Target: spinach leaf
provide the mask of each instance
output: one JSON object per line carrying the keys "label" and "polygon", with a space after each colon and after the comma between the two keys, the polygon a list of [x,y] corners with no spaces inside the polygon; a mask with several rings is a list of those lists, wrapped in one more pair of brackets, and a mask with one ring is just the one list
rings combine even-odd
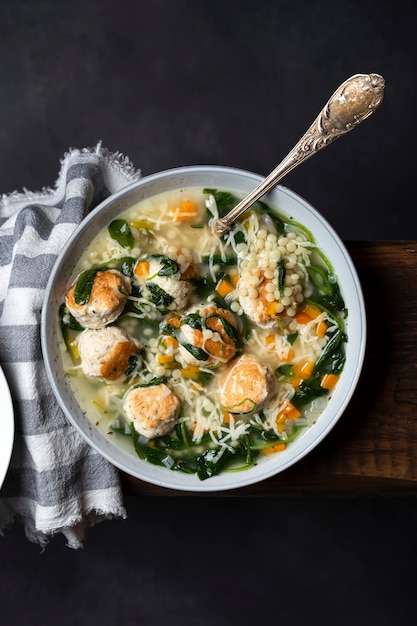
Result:
{"label": "spinach leaf", "polygon": [[154,259],[160,263],[164,266],[157,272],[157,275],[162,276],[172,276],[180,271],[180,267],[175,261],[170,258],[166,256],[157,254],[153,254],[148,258]]}
{"label": "spinach leaf", "polygon": [[226,333],[232,340],[237,347],[241,347],[241,340],[236,328],[225,319],[221,314],[217,313],[212,313],[205,318],[205,322],[211,318],[217,318],[221,323]]}
{"label": "spinach leaf", "polygon": [[260,205],[263,212],[266,213],[274,224],[279,234],[283,234],[285,232],[286,226],[284,221],[273,211],[266,204],[262,202],[258,202],[259,206]]}
{"label": "spinach leaf", "polygon": [[132,234],[131,230],[128,224],[125,220],[121,219],[117,219],[112,221],[108,228],[109,233],[111,238],[118,242],[122,247],[127,247],[132,248],[134,245],[134,238]]}
{"label": "spinach leaf", "polygon": [[66,306],[64,302],[60,307],[59,311],[59,315],[61,320],[61,325],[72,330],[78,331],[82,331],[84,329],[79,322],[75,319]]}
{"label": "spinach leaf", "polygon": [[94,281],[96,275],[99,270],[96,268],[90,268],[81,273],[77,280],[74,293],[74,299],[77,305],[84,305],[89,301]]}
{"label": "spinach leaf", "polygon": [[210,356],[207,352],[200,348],[189,343],[183,341],[180,330],[169,324],[165,324],[161,329],[161,334],[169,335],[175,338],[192,356],[198,360],[202,361],[206,361]]}
{"label": "spinach leaf", "polygon": [[285,267],[284,261],[282,258],[281,260],[277,262],[278,270],[278,287],[280,295],[282,295],[284,291],[285,287],[286,268]]}
{"label": "spinach leaf", "polygon": [[282,364],[276,369],[276,373],[280,375],[282,375],[289,378],[294,377],[295,374],[294,369],[292,364]]}
{"label": "spinach leaf", "polygon": [[170,304],[174,301],[174,297],[169,294],[155,283],[149,282],[146,286],[150,293],[152,302],[158,307],[168,308]]}
{"label": "spinach leaf", "polygon": [[213,375],[208,372],[204,372],[200,371],[196,375],[194,379],[196,382],[202,386],[204,386],[209,383],[212,379]]}
{"label": "spinach leaf", "polygon": [[[214,254],[212,257],[212,261],[214,265],[227,266],[232,266],[237,264],[237,260],[235,256],[229,257],[224,257],[223,258],[221,254]],[[204,255],[202,258],[202,262],[205,263],[209,263],[210,259],[210,255]]]}
{"label": "spinach leaf", "polygon": [[128,365],[125,371],[125,375],[126,379],[129,379],[138,369],[139,364],[139,360],[137,355],[130,355],[128,359]]}
{"label": "spinach leaf", "polygon": [[169,466],[170,469],[180,469],[179,465],[175,461],[167,452],[167,451],[156,446],[152,447],[148,446],[147,444],[142,442],[140,437],[134,426],[132,421],[130,425],[132,439],[135,451],[139,458],[147,461],[155,465],[162,465]]}
{"label": "spinach leaf", "polygon": [[246,243],[246,239],[245,235],[243,231],[240,230],[235,233],[234,238],[235,244]]}
{"label": "spinach leaf", "polygon": [[125,258],[121,259],[120,270],[122,274],[128,277],[132,277],[133,275],[133,267],[136,261],[136,259],[132,257],[123,257]]}
{"label": "spinach leaf", "polygon": [[346,358],[344,348],[344,343],[347,339],[345,333],[339,328],[329,339],[323,351],[315,365],[315,369],[319,369],[323,373],[329,373],[340,374],[344,366]]}
{"label": "spinach leaf", "polygon": [[229,462],[230,458],[233,454],[229,449],[220,450],[218,449],[206,449],[197,459],[197,468],[196,472],[199,479],[204,480],[219,474]]}
{"label": "spinach leaf", "polygon": [[291,346],[293,344],[297,338],[299,333],[297,332],[299,331],[294,331],[296,332],[287,335],[287,339]]}
{"label": "spinach leaf", "polygon": [[301,382],[299,386],[299,391],[296,392],[291,399],[292,404],[298,409],[300,409],[311,401],[320,396],[326,395],[330,392],[326,389],[320,386],[321,376],[321,372],[316,372],[313,376],[308,379]]}
{"label": "spinach leaf", "polygon": [[310,279],[314,286],[315,291],[311,299],[321,307],[329,310],[335,315],[339,312],[343,312],[346,318],[347,315],[347,311],[345,303],[340,291],[339,285],[332,275],[324,269],[312,264],[311,264],[306,267]]}
{"label": "spinach leaf", "polygon": [[209,295],[215,290],[216,284],[212,279],[210,274],[199,279],[195,292],[199,299],[206,300]]}
{"label": "spinach leaf", "polygon": [[186,314],[182,319],[180,323],[181,326],[185,325],[189,325],[192,328],[198,330],[202,330],[203,326],[203,321],[199,311],[195,311],[197,312]]}
{"label": "spinach leaf", "polygon": [[181,342],[180,342],[183,347],[196,359],[202,361],[206,361],[209,357],[210,356],[207,352],[200,348],[189,343]]}
{"label": "spinach leaf", "polygon": [[205,194],[209,194],[213,195],[216,202],[217,207],[220,218],[225,216],[231,209],[239,203],[239,199],[229,192],[225,191],[221,191],[214,189],[206,188],[201,191]]}
{"label": "spinach leaf", "polygon": [[148,382],[134,385],[131,389],[142,388],[148,388],[150,387],[159,385],[164,383],[165,382],[163,378],[154,377]]}

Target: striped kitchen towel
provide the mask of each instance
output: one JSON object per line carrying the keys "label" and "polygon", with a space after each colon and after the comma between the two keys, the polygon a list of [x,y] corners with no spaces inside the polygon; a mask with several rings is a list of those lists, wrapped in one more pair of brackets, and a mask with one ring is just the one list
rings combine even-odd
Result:
{"label": "striped kitchen towel", "polygon": [[25,191],[0,197],[0,363],[10,388],[15,411],[15,441],[10,465],[0,492],[0,534],[17,522],[21,522],[29,539],[44,546],[55,533],[63,533],[69,546],[75,548],[82,546],[85,528],[101,520],[126,517],[118,471],[86,443],[65,418],[51,390],[42,359],[40,340],[40,318],[45,289],[52,268],[64,244],[87,213],[106,197],[140,178],[140,174],[127,159],[118,153],[110,153],[99,143],[95,148],[70,151],[62,160],[60,173],[54,189],[45,189],[39,193]]}

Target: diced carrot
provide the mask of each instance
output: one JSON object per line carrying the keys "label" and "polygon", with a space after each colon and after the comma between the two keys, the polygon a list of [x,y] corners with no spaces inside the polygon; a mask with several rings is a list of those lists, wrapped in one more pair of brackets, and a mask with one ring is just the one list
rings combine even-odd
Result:
{"label": "diced carrot", "polygon": [[275,343],[275,340],[276,338],[274,334],[270,334],[272,335],[268,335],[265,339],[265,342],[267,346],[273,348]]}
{"label": "diced carrot", "polygon": [[179,328],[180,326],[180,320],[178,316],[174,315],[167,319],[167,323],[175,328]]}
{"label": "diced carrot", "polygon": [[188,367],[181,370],[181,373],[184,378],[194,378],[199,371],[199,369],[197,366],[189,365]]}
{"label": "diced carrot", "polygon": [[292,380],[291,378],[291,383],[295,390],[295,391],[299,391],[300,389],[300,385],[303,379],[299,378],[293,378]]}
{"label": "diced carrot", "polygon": [[293,420],[298,419],[301,415],[297,408],[293,407],[293,409],[289,412],[287,414],[287,418]]}
{"label": "diced carrot", "polygon": [[270,303],[267,309],[267,314],[272,317],[276,315],[277,313],[277,307],[278,303],[275,301],[274,301]]}
{"label": "diced carrot", "polygon": [[311,322],[313,320],[303,311],[301,311],[295,315],[294,318],[298,324],[305,325]]}
{"label": "diced carrot", "polygon": [[329,390],[333,389],[337,383],[339,379],[339,376],[334,374],[325,374],[322,379],[320,384],[322,388]]}
{"label": "diced carrot", "polygon": [[314,362],[310,361],[305,361],[304,363],[298,364],[294,366],[296,373],[296,374],[299,378],[306,379],[310,378],[313,372],[314,366]]}
{"label": "diced carrot", "polygon": [[223,280],[220,280],[216,287],[216,291],[221,297],[225,297],[226,296],[233,291],[233,287],[230,282],[225,279],[221,279]]}
{"label": "diced carrot", "polygon": [[281,361],[285,362],[289,362],[293,359],[294,355],[294,350],[290,347],[288,350],[286,355],[282,357],[281,356]]}
{"label": "diced carrot", "polygon": [[286,401],[278,414],[276,418],[276,422],[277,426],[279,432],[283,432],[285,425],[286,420],[292,420],[296,419],[302,415],[298,410],[290,401]]}
{"label": "diced carrot", "polygon": [[318,325],[316,333],[318,337],[323,338],[326,334],[328,327],[325,321],[320,321]]}
{"label": "diced carrot", "polygon": [[281,409],[280,413],[278,414],[277,421],[282,421],[286,419],[296,419],[301,416],[301,414],[295,406],[289,401],[287,401]]}
{"label": "diced carrot", "polygon": [[312,319],[316,319],[320,314],[321,316],[321,311],[315,307],[311,305],[307,304],[304,308],[303,311],[306,315]]}
{"label": "diced carrot", "polygon": [[263,449],[263,453],[268,455],[271,454],[285,450],[286,446],[286,445],[283,441],[282,443],[274,444],[276,445],[266,448]]}
{"label": "diced carrot", "polygon": [[184,202],[183,200],[181,207],[183,211],[188,212],[196,211],[196,206],[194,202],[189,200],[185,200]]}
{"label": "diced carrot", "polygon": [[230,280],[231,278],[231,283],[235,288],[239,280],[239,278],[238,274],[233,274],[235,275],[231,275]]}
{"label": "diced carrot", "polygon": [[180,207],[177,207],[170,212],[170,216],[173,218],[173,221],[190,221],[197,217],[197,212],[195,203],[187,200],[182,202]]}
{"label": "diced carrot", "polygon": [[171,355],[167,354],[159,354],[157,357],[157,359],[160,364],[164,364],[171,363],[174,361],[174,357],[171,353]]}
{"label": "diced carrot", "polygon": [[165,338],[164,336],[163,344],[166,348],[170,349],[174,349],[178,347],[179,343],[178,342],[175,338],[170,336],[166,336]]}
{"label": "diced carrot", "polygon": [[223,412],[223,421],[225,424],[229,424],[230,422],[230,413],[226,412]]}
{"label": "diced carrot", "polygon": [[135,268],[135,274],[140,277],[148,276],[149,272],[149,263],[146,261],[140,261],[142,262],[138,262]]}

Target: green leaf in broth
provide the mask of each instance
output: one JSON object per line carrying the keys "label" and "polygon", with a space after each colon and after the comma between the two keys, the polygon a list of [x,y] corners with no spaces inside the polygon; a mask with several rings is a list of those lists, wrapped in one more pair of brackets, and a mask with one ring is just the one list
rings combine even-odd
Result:
{"label": "green leaf in broth", "polygon": [[118,242],[122,247],[126,247],[131,248],[134,246],[134,238],[132,234],[131,230],[126,220],[121,219],[117,219],[112,221],[108,228],[108,231],[112,239]]}
{"label": "green leaf in broth", "polygon": [[204,194],[209,194],[213,195],[218,209],[219,217],[223,217],[233,208],[239,203],[239,199],[229,192],[225,191],[221,191],[214,189],[210,188],[206,188],[202,190]]}
{"label": "green leaf in broth", "polygon": [[299,334],[298,331],[293,332],[295,333],[291,333],[287,335],[287,339],[290,344],[290,345],[294,345],[293,344],[297,338]]}

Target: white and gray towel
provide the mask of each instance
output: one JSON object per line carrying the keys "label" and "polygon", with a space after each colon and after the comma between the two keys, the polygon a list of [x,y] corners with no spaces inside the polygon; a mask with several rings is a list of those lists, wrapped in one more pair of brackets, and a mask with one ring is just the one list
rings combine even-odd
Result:
{"label": "white and gray towel", "polygon": [[40,339],[41,310],[46,286],[52,268],[64,244],[84,217],[106,197],[140,178],[140,174],[127,159],[118,153],[110,153],[99,144],[95,148],[70,151],[62,160],[60,173],[54,189],[45,189],[39,193],[26,192],[4,195],[0,200],[0,363],[11,391],[15,416],[15,441],[10,465],[0,492],[0,534],[16,522],[21,522],[29,539],[44,545],[58,532],[63,532],[70,547],[77,548],[82,545],[85,528],[101,520],[126,517],[118,470],[88,445],[68,422],[55,399],[48,381],[42,358]]}

